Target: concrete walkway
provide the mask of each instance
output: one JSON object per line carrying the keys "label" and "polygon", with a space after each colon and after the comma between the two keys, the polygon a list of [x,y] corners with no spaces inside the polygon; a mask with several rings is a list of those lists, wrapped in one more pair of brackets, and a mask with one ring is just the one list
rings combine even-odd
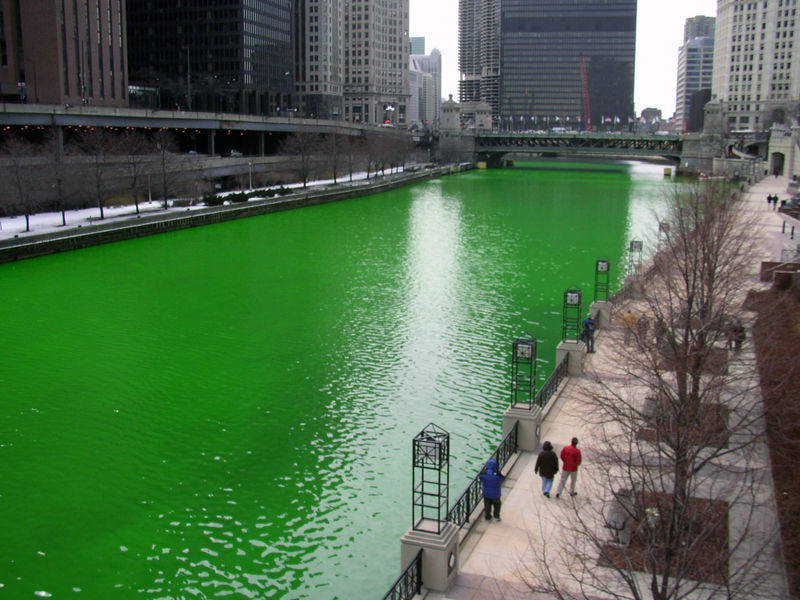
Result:
{"label": "concrete walkway", "polygon": [[[554,497],[560,474],[557,475],[551,499],[543,497],[540,478],[534,474],[535,453],[521,453],[506,480],[503,497],[502,521],[487,523],[480,516],[462,545],[459,574],[446,594],[429,592],[425,597],[431,600],[478,600],[553,597],[535,591],[537,578],[545,572],[544,565],[548,565],[556,579],[571,580],[567,574],[570,538],[569,525],[576,517],[575,509],[582,518],[595,519],[611,496],[602,477],[591,468],[594,453],[593,440],[599,440],[602,433],[583,416],[587,387],[597,378],[621,389],[631,386],[619,369],[616,349],[623,344],[621,330],[613,327],[597,333],[595,354],[587,355],[584,377],[569,378],[542,425],[541,440],[551,440],[557,453],[574,436],[579,437],[584,459],[575,498],[563,493],[559,500]],[[789,599],[777,531],[777,515],[768,452],[764,441],[758,444],[741,477],[749,477],[755,500],[746,507],[732,502],[729,512],[729,535],[732,540],[741,529],[744,516],[753,514],[757,526],[751,526],[741,547],[731,549],[730,565],[757,562],[766,568],[750,598]],[[789,228],[782,234],[784,217],[767,208],[766,196],[771,193],[787,199],[787,179],[770,177],[755,185],[744,196],[744,210],[762,226],[752,232],[759,242],[753,258],[751,271],[746,274],[749,288],[763,289],[769,286],[757,280],[761,260],[780,260],[781,249],[795,249],[800,231],[790,240]],[[751,379],[748,395],[756,403],[761,401],[754,368],[755,360],[750,334],[737,360],[742,368],[748,368]],[[608,577],[616,577],[612,571],[595,565],[583,565],[596,576],[598,571],[608,570]],[[742,313],[747,325],[755,315]],[[740,478],[725,472],[731,482]],[[726,493],[715,489],[710,495]]]}

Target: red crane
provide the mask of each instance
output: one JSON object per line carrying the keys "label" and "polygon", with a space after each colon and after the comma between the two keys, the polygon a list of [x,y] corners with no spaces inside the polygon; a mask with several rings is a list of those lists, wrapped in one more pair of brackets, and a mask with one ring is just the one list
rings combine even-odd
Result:
{"label": "red crane", "polygon": [[581,76],[582,85],[583,107],[586,130],[590,132],[593,131],[591,120],[589,91],[588,86],[588,78],[585,58],[582,52],[579,56],[580,60]]}

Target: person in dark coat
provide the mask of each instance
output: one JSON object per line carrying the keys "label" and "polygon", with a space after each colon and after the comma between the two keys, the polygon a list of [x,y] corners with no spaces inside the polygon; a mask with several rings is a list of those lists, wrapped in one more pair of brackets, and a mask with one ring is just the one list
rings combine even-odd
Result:
{"label": "person in dark coat", "polygon": [[545,441],[543,445],[543,449],[539,454],[535,465],[534,472],[539,474],[542,479],[542,491],[544,496],[550,499],[550,493],[556,473],[559,471],[558,458],[556,454],[553,450],[553,446],[549,441]]}
{"label": "person in dark coat", "polygon": [[583,329],[583,339],[586,345],[587,351],[589,353],[594,353],[594,335],[596,327],[596,322],[592,317],[591,313],[588,313],[586,318],[582,321]]}
{"label": "person in dark coat", "polygon": [[500,474],[497,463],[494,459],[489,459],[485,467],[479,475],[481,481],[484,500],[484,511],[486,521],[492,521],[492,508],[494,513],[494,517],[497,522],[501,521],[500,513],[501,509],[501,486],[505,476]]}

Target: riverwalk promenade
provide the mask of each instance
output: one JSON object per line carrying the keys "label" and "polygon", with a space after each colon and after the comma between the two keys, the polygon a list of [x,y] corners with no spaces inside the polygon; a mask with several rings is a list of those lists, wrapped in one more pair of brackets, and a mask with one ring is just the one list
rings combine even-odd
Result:
{"label": "riverwalk promenade", "polygon": [[[544,599],[556,597],[541,590],[539,585],[547,569],[554,579],[563,581],[570,594],[592,598],[611,597],[580,588],[576,583],[571,553],[571,525],[578,516],[589,520],[602,513],[611,496],[602,474],[593,468],[600,431],[585,418],[586,397],[594,383],[601,381],[610,386],[622,387],[634,385],[623,376],[618,364],[618,348],[624,344],[620,316],[628,307],[637,312],[641,306],[629,303],[613,306],[611,326],[597,332],[594,354],[587,354],[582,377],[568,377],[559,392],[549,404],[541,429],[540,441],[550,440],[557,453],[576,436],[583,454],[583,464],[579,471],[576,497],[564,492],[558,500],[555,493],[560,477],[558,473],[550,499],[543,496],[540,477],[533,473],[537,452],[520,452],[511,460],[503,490],[502,521],[485,522],[479,508],[472,514],[470,533],[462,538],[459,573],[446,593],[428,592],[423,595],[428,600]],[[781,555],[778,519],[768,450],[764,439],[759,439],[747,466],[753,492],[748,506],[740,495],[729,507],[729,536],[731,541],[744,532],[743,543],[731,549],[730,568],[744,564],[759,568],[759,578],[749,597],[778,600],[790,598]],[[760,223],[760,228],[752,231],[758,242],[749,273],[741,274],[747,280],[749,289],[764,289],[771,284],[759,282],[760,261],[778,261],[783,249],[795,249],[799,240],[790,238],[790,227],[784,227],[785,217],[767,207],[766,196],[771,193],[787,199],[788,179],[769,177],[754,185],[743,196],[743,210]],[[756,372],[752,334],[748,336],[736,360],[748,365],[752,374],[749,401],[761,403]],[[612,571],[594,564],[582,566],[596,576],[617,577]],[[752,312],[742,311],[741,317],[749,331],[755,316]],[[598,534],[611,536],[612,532],[597,522]],[[732,464],[725,477],[737,478],[736,464]],[[721,486],[708,491],[710,495],[725,496]],[[742,529],[749,515],[752,520],[747,530]],[[649,586],[642,577],[640,589],[647,590]]]}

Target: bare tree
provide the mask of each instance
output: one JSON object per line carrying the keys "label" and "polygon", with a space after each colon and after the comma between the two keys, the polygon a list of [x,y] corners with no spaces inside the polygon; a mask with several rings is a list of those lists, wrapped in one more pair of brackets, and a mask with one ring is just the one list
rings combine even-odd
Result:
{"label": "bare tree", "polygon": [[172,163],[177,144],[173,134],[167,129],[162,128],[156,131],[153,136],[153,141],[155,144],[155,149],[158,155],[161,179],[162,197],[164,210],[168,209],[168,199],[169,183],[167,175]]}
{"label": "bare tree", "polygon": [[104,219],[104,208],[106,191],[105,176],[108,166],[107,158],[112,146],[111,134],[103,127],[92,127],[83,129],[79,135],[78,147],[88,158],[88,167],[91,177],[94,200],[100,212],[100,220]]}
{"label": "bare tree", "polygon": [[145,173],[145,166],[148,162],[151,146],[145,134],[137,130],[127,129],[117,138],[116,150],[125,157],[125,163],[136,211],[139,215],[139,196],[142,191],[143,180]]}
{"label": "bare tree", "polygon": [[295,172],[305,188],[312,174],[313,162],[313,156],[319,149],[319,137],[316,133],[298,132],[288,136],[280,146],[280,153],[294,158]]}
{"label": "bare tree", "polygon": [[363,139],[355,136],[347,136],[343,145],[343,159],[349,175],[349,181],[352,182],[354,171],[361,162],[363,145]]}
{"label": "bare tree", "polygon": [[3,178],[11,182],[9,192],[13,191],[13,195],[8,198],[12,206],[25,215],[26,223],[26,231],[30,231],[30,216],[36,209],[33,190],[37,177],[37,168],[32,162],[36,149],[34,145],[21,137],[13,136],[7,138],[0,146],[0,156],[2,160],[3,171],[8,175]]}
{"label": "bare tree", "polygon": [[720,593],[727,598],[769,597],[776,570],[775,535],[761,491],[770,475],[759,467],[765,451],[763,407],[758,394],[754,355],[738,350],[743,329],[744,274],[751,269],[752,226],[743,215],[737,196],[721,185],[708,184],[677,190],[661,223],[667,222],[666,238],[650,269],[638,277],[646,278],[642,297],[630,307],[651,324],[633,329],[629,346],[618,336],[610,341],[613,375],[587,381],[581,395],[586,398],[581,416],[592,432],[592,462],[586,467],[591,501],[574,501],[559,553],[567,576],[546,565],[528,572],[531,587],[566,598],[606,595],[616,598],[652,599],[710,598]]}
{"label": "bare tree", "polygon": [[325,136],[320,141],[320,148],[323,149],[323,154],[326,165],[332,174],[335,185],[338,181],[338,175],[340,170],[345,163],[346,159],[344,152],[346,148],[346,142],[337,133],[332,133]]}

